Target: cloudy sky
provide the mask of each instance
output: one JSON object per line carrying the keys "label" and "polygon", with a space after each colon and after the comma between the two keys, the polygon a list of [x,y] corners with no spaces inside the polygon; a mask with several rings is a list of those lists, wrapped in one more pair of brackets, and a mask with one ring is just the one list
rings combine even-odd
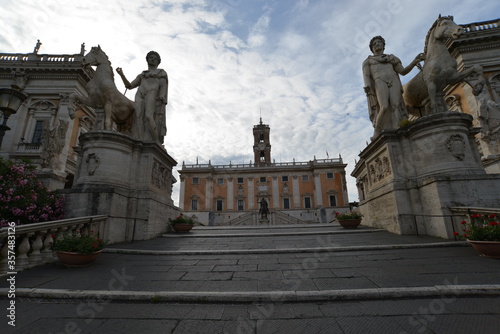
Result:
{"label": "cloudy sky", "polygon": [[[146,68],[145,54],[154,49],[163,57],[160,67],[168,72],[170,82],[168,103],[166,149],[180,164],[199,163],[226,164],[249,163],[253,158],[252,126],[259,122],[259,116],[271,127],[272,158],[277,162],[306,161],[341,155],[350,174],[360,151],[364,148],[373,131],[368,115],[361,74],[361,63],[370,53],[368,45],[372,36],[381,35],[386,39],[386,52],[396,54],[405,66],[419,53],[423,51],[425,34],[439,14],[454,16],[457,23],[462,24],[497,19],[500,12],[499,1],[409,0],[159,0],[126,1],[120,0],[97,1],[41,0],[0,0],[2,29],[0,37],[0,53],[31,53],[37,40],[42,42],[39,54],[71,54],[80,52],[80,45],[85,42],[87,50],[99,44],[107,54],[114,68],[121,67],[130,80]],[[354,179],[348,176],[350,202],[358,199]],[[120,92],[125,90],[117,75],[115,79]],[[407,81],[416,74],[416,69],[402,79]],[[178,183],[174,190],[174,201],[178,201]],[[135,91],[125,94],[133,100]]]}

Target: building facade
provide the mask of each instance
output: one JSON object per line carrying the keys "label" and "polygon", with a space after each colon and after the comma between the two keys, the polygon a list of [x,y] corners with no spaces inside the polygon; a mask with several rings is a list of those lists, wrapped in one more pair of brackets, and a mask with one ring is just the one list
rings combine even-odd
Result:
{"label": "building facade", "polygon": [[500,19],[462,25],[464,32],[459,38],[448,41],[448,47],[452,55],[457,61],[459,71],[477,65],[482,66],[484,82],[480,91],[474,92],[470,85],[463,83],[448,87],[445,92],[445,100],[450,110],[471,114],[474,118],[474,125],[481,129],[476,136],[479,149],[485,169],[489,173],[500,173]]}
{"label": "building facade", "polygon": [[7,159],[25,159],[38,166],[38,175],[46,185],[51,190],[71,187],[77,164],[77,154],[73,149],[78,143],[78,135],[92,129],[95,121],[95,114],[93,109],[84,107],[72,112],[69,108],[69,94],[74,93],[87,96],[85,85],[93,77],[94,69],[82,65],[84,50],[83,44],[81,53],[58,55],[38,54],[38,43],[33,53],[23,54],[0,53],[0,88],[14,88],[29,96],[17,112],[9,117],[7,125],[10,129],[5,133],[0,150],[0,156]]}
{"label": "building facade", "polygon": [[261,122],[253,127],[254,143],[253,147],[255,162],[250,164],[228,165],[197,164],[183,164],[179,171],[181,183],[179,206],[185,214],[195,215],[202,224],[223,225],[252,225],[263,223],[260,211],[264,199],[270,212],[267,224],[283,224],[309,222],[324,222],[333,220],[333,211],[344,210],[349,207],[345,174],[345,165],[340,157],[335,159],[316,159],[305,162],[292,162],[276,163],[271,161],[270,127]]}

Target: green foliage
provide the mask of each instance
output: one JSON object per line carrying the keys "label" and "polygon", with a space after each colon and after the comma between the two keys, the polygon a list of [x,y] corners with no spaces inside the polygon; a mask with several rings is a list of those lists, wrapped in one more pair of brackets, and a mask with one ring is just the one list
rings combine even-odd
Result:
{"label": "green foliage", "polygon": [[193,224],[195,223],[194,219],[183,215],[182,213],[181,215],[174,219],[169,219],[171,225],[180,224]]}
{"label": "green foliage", "polygon": [[454,232],[454,235],[461,239],[468,239],[474,241],[500,241],[500,222],[495,214],[485,215],[476,214],[471,216],[470,222],[462,221],[463,229],[463,233]]}
{"label": "green foliage", "polygon": [[107,245],[107,241],[105,241],[99,238],[94,236],[92,233],[87,235],[81,235],[74,233],[70,234],[65,234],[64,239],[55,241],[52,246],[52,251],[75,252],[81,254],[90,254],[103,249]]}
{"label": "green foliage", "polygon": [[335,216],[336,219],[339,220],[356,219],[360,219],[364,216],[361,213],[355,212],[350,211],[350,212],[342,214],[338,213],[339,212],[334,212]]}

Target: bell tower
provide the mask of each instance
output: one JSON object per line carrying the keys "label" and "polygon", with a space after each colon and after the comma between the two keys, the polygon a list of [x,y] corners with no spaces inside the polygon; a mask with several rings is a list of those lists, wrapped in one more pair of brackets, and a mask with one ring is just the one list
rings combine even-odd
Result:
{"label": "bell tower", "polygon": [[254,143],[253,147],[254,153],[254,157],[255,165],[266,165],[271,163],[271,158],[270,151],[271,153],[270,136],[270,129],[269,125],[263,124],[261,117],[259,125],[254,125],[253,129]]}

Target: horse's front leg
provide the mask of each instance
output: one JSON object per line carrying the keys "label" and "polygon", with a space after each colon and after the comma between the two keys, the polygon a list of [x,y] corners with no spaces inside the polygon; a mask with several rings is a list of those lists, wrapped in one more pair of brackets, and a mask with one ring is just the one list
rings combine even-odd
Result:
{"label": "horse's front leg", "polygon": [[483,74],[483,70],[482,66],[478,65],[474,65],[474,66],[468,69],[464,70],[460,72],[456,72],[450,76],[448,84],[452,85],[460,82],[463,81],[467,82],[468,84],[472,86],[470,82],[472,80],[477,80],[478,77]]}
{"label": "horse's front leg", "polygon": [[113,112],[111,103],[106,103],[104,107],[104,130],[112,130],[113,121],[112,116],[112,112]]}
{"label": "horse's front leg", "polygon": [[76,116],[76,112],[77,108],[81,108],[83,106],[89,106],[93,107],[91,101],[87,98],[83,96],[76,93],[71,93],[69,96],[69,100],[68,111],[71,119],[74,119]]}
{"label": "horse's front leg", "polygon": [[439,111],[435,108],[437,107],[436,102],[436,93],[437,89],[436,87],[436,83],[433,81],[428,80],[426,83],[428,90],[428,94],[430,102],[430,114],[438,113],[436,112]]}

